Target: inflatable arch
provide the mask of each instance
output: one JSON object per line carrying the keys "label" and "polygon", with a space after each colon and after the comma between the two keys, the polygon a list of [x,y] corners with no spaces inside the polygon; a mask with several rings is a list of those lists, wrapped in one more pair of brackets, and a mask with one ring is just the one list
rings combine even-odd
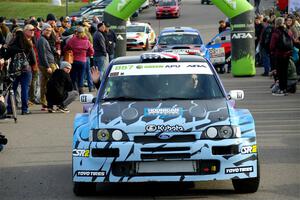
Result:
{"label": "inflatable arch", "polygon": [[[213,4],[217,6],[230,20],[231,24],[231,35],[232,49],[231,56],[232,72],[233,76],[253,76],[256,74],[255,65],[255,48],[254,41],[255,37],[254,28],[254,19],[253,6],[246,0],[212,0]],[[109,22],[111,24],[111,28],[115,31],[118,41],[116,51],[116,56],[124,56],[126,53],[126,22],[129,17],[146,1],[144,0],[113,0],[111,4],[106,7],[104,14],[104,20]]]}

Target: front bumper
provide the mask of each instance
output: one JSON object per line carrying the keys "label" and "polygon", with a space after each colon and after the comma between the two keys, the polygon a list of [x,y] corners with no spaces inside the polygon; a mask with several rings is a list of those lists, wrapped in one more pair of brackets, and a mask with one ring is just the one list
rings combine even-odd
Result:
{"label": "front bumper", "polygon": [[179,11],[167,11],[163,12],[156,12],[156,15],[157,17],[170,16],[174,17],[179,16]]}
{"label": "front bumper", "polygon": [[[253,139],[243,138],[231,139],[215,141],[207,140],[197,140],[194,142],[170,143],[152,143],[148,144],[129,142],[81,142],[76,146],[73,147],[73,181],[78,182],[128,182],[171,181],[175,182],[186,181],[230,180],[231,179],[241,179],[257,177],[257,161],[256,144]],[[88,151],[87,153],[79,155],[74,155],[74,149]],[[255,147],[255,151],[249,151],[250,147]],[[140,169],[143,165],[143,170]]]}

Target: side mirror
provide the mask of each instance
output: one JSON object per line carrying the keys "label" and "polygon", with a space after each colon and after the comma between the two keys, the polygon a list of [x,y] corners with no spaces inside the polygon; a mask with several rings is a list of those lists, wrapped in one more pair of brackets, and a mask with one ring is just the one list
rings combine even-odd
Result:
{"label": "side mirror", "polygon": [[232,90],[230,91],[229,91],[228,95],[230,99],[235,100],[243,100],[244,98],[244,91],[242,90]]}
{"label": "side mirror", "polygon": [[93,94],[81,94],[79,98],[80,98],[80,102],[83,104],[94,103],[95,102],[95,98],[94,98]]}

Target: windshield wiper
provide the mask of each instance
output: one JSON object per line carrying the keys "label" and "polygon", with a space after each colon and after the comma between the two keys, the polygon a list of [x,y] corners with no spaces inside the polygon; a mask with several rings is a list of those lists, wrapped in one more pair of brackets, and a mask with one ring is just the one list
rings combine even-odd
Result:
{"label": "windshield wiper", "polygon": [[160,98],[156,100],[164,100],[162,101],[167,100],[193,100],[194,98],[179,97],[168,97],[164,98]]}

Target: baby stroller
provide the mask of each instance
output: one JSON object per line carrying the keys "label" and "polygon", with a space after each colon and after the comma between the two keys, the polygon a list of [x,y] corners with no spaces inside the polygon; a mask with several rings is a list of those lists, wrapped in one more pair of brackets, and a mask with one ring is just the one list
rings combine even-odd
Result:
{"label": "baby stroller", "polygon": [[2,151],[3,147],[3,146],[7,144],[7,140],[4,135],[2,135],[1,131],[0,133],[0,153]]}
{"label": "baby stroller", "polygon": [[[299,78],[298,78],[296,70],[296,67],[293,61],[290,58],[288,68],[288,74],[287,91],[289,93],[296,93],[297,87],[297,82]],[[280,90],[278,81],[277,81],[272,85],[271,90],[272,91],[270,92],[275,93]]]}

